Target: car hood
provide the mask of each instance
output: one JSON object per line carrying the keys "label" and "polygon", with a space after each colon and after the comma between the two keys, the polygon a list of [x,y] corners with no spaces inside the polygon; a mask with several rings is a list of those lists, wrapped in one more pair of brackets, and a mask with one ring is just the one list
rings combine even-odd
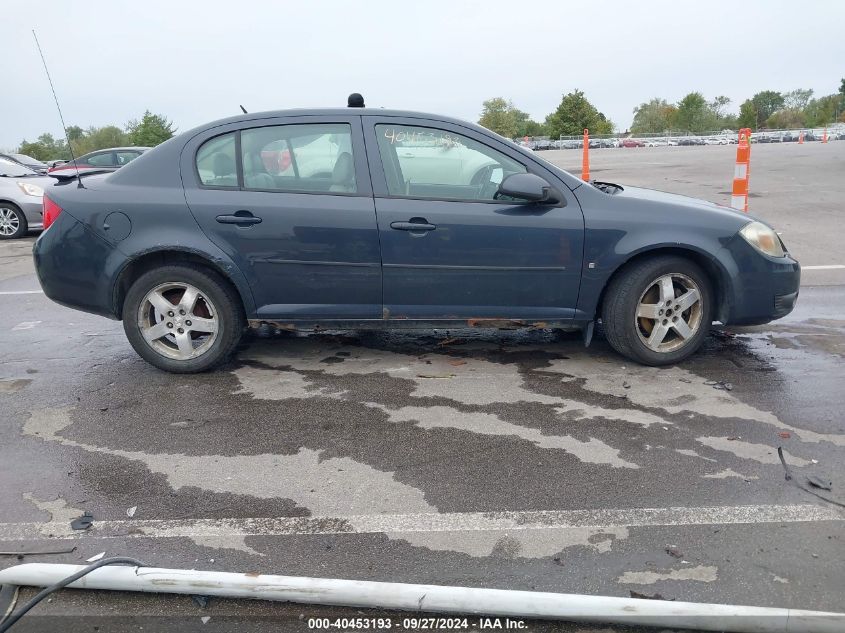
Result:
{"label": "car hood", "polygon": [[622,186],[622,189],[615,194],[616,197],[642,200],[654,203],[669,205],[675,207],[683,207],[704,214],[713,214],[721,217],[729,221],[735,221],[738,229],[757,218],[727,206],[692,197],[655,190],[629,186]]}
{"label": "car hood", "polygon": [[26,176],[16,177],[12,176],[6,177],[0,177],[0,188],[13,196],[18,195],[25,199],[32,200],[39,200],[40,198],[32,196],[24,196],[20,191],[16,183],[21,182],[38,186],[46,189],[54,184],[55,180],[49,177],[40,175],[36,176]]}

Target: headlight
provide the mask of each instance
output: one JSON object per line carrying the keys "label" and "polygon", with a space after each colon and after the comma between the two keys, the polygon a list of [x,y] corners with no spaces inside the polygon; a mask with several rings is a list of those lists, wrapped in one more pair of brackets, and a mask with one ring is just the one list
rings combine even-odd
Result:
{"label": "headlight", "polygon": [[739,233],[747,242],[761,252],[772,257],[783,257],[785,254],[782,243],[774,230],[763,223],[754,221],[748,224],[741,229]]}
{"label": "headlight", "polygon": [[25,195],[40,197],[42,197],[44,192],[43,188],[39,186],[24,182],[16,182],[18,186]]}

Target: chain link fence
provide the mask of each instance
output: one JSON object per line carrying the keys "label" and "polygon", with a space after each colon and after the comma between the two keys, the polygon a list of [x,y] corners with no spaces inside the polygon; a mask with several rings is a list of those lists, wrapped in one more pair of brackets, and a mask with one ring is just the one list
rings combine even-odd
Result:
{"label": "chain link fence", "polygon": [[[599,135],[589,134],[590,148],[676,146],[707,145],[719,145],[736,144],[738,140],[738,131],[725,129],[696,134],[680,130],[668,130],[663,133],[627,134],[618,133]],[[802,128],[794,129],[762,130],[751,134],[751,143],[798,142],[803,133],[804,142],[822,141],[826,136],[828,141],[845,140],[845,124],[839,123],[826,128]],[[583,134],[578,135],[561,135],[557,140],[546,136],[526,137],[513,139],[517,143],[535,150],[564,149],[574,149],[583,147]]]}

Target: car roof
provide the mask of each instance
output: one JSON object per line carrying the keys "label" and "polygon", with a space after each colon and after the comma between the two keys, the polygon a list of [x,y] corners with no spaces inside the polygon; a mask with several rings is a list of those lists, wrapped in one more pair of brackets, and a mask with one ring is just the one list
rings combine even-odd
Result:
{"label": "car roof", "polygon": [[378,108],[336,107],[334,108],[303,108],[266,111],[236,115],[218,120],[199,126],[187,132],[198,132],[218,126],[273,118],[297,116],[367,116],[390,117],[417,118],[429,119],[474,128],[479,128],[476,124],[460,119],[440,114],[429,113],[416,111]]}
{"label": "car roof", "polygon": [[140,150],[147,150],[151,149],[150,147],[136,146],[126,146],[122,147],[118,147],[104,148],[91,151],[84,155],[92,154],[100,152],[115,151]]}

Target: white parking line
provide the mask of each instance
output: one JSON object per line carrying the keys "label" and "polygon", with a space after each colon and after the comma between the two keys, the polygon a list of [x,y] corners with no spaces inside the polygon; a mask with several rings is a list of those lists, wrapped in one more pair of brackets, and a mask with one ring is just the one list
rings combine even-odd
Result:
{"label": "white parking line", "polygon": [[815,266],[802,266],[802,270],[826,270],[841,269],[845,269],[845,265],[817,265]]}
{"label": "white parking line", "polygon": [[43,290],[25,290],[23,291],[0,291],[0,295],[16,295],[37,294],[43,294]]}
{"label": "white parking line", "polygon": [[[105,538],[140,537],[144,538],[280,536],[346,534],[461,532],[544,530],[552,529],[706,525],[790,523],[845,520],[845,514],[832,508],[806,504],[791,505],[773,505],[649,508],[550,511],[534,511],[369,515],[324,517],[185,519],[178,520],[148,519],[95,521],[93,527],[84,533],[86,537]],[[36,539],[45,537],[71,539],[81,537],[64,522],[0,524],[0,541]]]}

